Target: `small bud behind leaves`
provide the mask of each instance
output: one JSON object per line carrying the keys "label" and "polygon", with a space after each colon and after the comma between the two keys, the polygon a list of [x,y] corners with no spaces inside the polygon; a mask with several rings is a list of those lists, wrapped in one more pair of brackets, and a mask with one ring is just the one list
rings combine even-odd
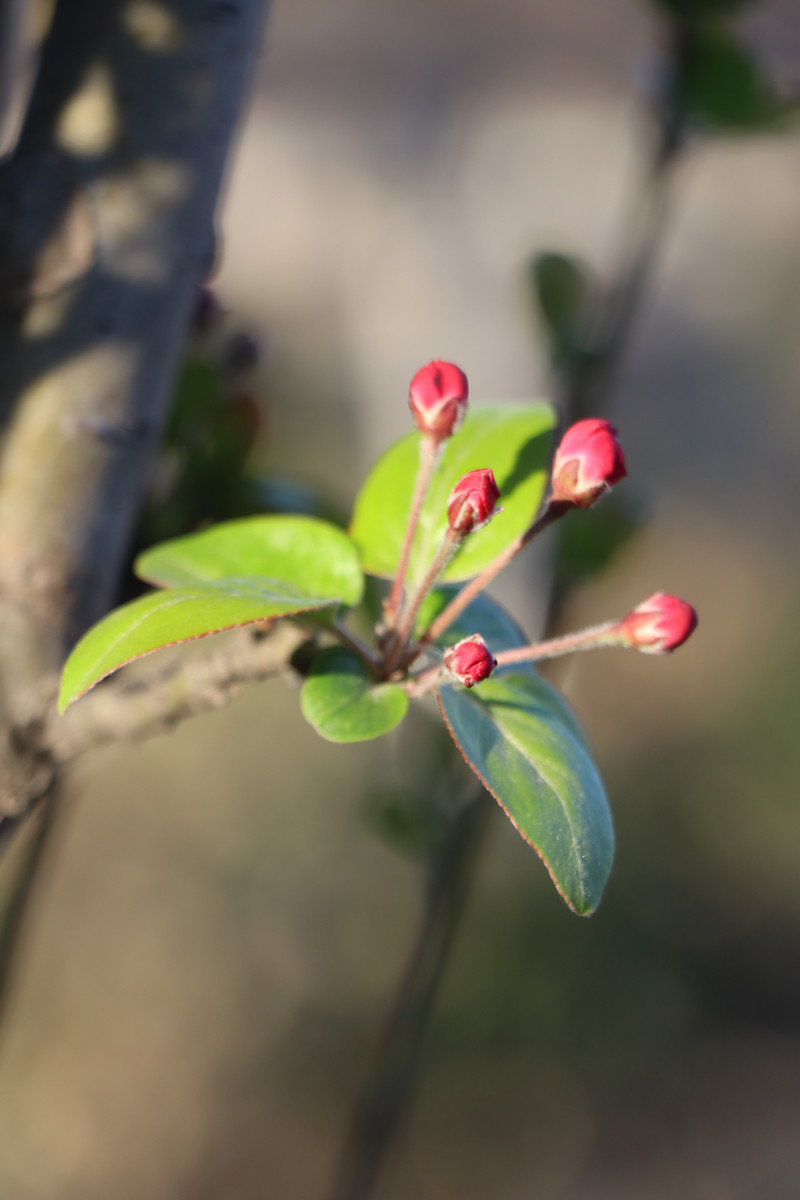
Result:
{"label": "small bud behind leaves", "polygon": [[469,688],[489,677],[497,663],[483,639],[478,633],[459,642],[445,651],[444,664],[448,671],[465,687]]}
{"label": "small bud behind leaves", "polygon": [[478,529],[488,522],[495,512],[500,493],[491,469],[476,469],[464,475],[454,488],[448,501],[448,520],[451,531],[463,536]]}
{"label": "small bud behind leaves", "polygon": [[646,653],[657,654],[670,653],[686,641],[698,624],[697,614],[692,606],[680,598],[662,593],[655,593],[629,613],[621,623],[621,630],[629,645]]}
{"label": "small bud behind leaves", "polygon": [[553,500],[567,502],[578,507],[590,507],[605,492],[627,475],[625,458],[614,427],[605,419],[589,418],[576,423],[566,431],[554,455],[551,484]]}
{"label": "small bud behind leaves", "polygon": [[430,436],[438,442],[449,438],[459,427],[466,411],[468,395],[468,383],[466,375],[456,365],[436,360],[421,369],[412,380],[409,393],[409,406],[417,428],[421,434]]}

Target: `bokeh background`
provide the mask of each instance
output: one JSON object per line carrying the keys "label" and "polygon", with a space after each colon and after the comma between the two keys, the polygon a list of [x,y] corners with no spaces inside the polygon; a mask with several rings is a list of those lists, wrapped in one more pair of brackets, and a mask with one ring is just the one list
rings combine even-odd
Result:
{"label": "bokeh background", "polygon": [[[800,655],[797,517],[800,498],[800,138],[787,132],[693,139],[674,177],[664,238],[608,407],[627,448],[630,491],[649,518],[602,577],[573,595],[565,619],[571,626],[619,615],[657,588],[687,596],[700,609],[701,627],[687,649],[666,660],[619,654],[580,657],[557,674],[592,739],[611,797],[618,833],[617,865],[598,915],[581,922],[559,902],[540,863],[499,814],[492,826],[424,1047],[414,1103],[388,1159],[377,1193],[384,1200],[546,1196],[549,1200],[788,1200],[800,1194]],[[157,742],[99,752],[76,768],[33,910],[0,1045],[0,1195],[15,1200],[240,1200],[323,1196],[368,1049],[414,936],[421,906],[421,865],[378,838],[364,815],[365,796],[404,777],[409,745],[396,735],[357,748],[326,745],[303,723],[295,696],[275,681]],[[642,103],[659,53],[660,24],[649,5],[631,0],[425,0],[276,0],[221,218],[218,286],[228,308],[265,346],[255,379],[265,424],[257,455],[267,475],[301,481],[344,515],[372,458],[408,425],[405,394],[415,368],[434,356],[462,363],[476,399],[546,396],[553,383],[526,280],[531,254],[553,248],[581,254],[602,276],[614,268],[642,174],[649,133]],[[777,81],[800,82],[800,9],[796,0],[770,0],[750,7],[738,27]],[[505,598],[534,634],[543,614],[535,564],[515,572]]]}

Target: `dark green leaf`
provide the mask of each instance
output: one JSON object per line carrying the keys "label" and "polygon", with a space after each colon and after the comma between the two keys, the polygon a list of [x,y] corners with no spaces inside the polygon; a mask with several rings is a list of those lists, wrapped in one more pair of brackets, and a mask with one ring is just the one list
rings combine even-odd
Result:
{"label": "dark green leaf", "polygon": [[[468,537],[442,577],[447,581],[463,580],[478,573],[533,520],[541,502],[546,482],[545,471],[550,434],[555,420],[551,408],[544,406],[499,406],[470,411],[461,429],[447,444],[424,506],[409,565],[409,583],[420,581],[441,543],[447,525],[446,504],[453,487],[464,474],[473,469],[492,468],[500,490],[503,510],[486,527]],[[419,437],[414,433],[395,444],[377,463],[357,498],[350,534],[362,553],[365,571],[389,579],[395,574],[406,526],[419,458]]]}
{"label": "dark green leaf", "polygon": [[788,113],[788,106],[780,100],[754,58],[742,45],[738,44],[723,25],[707,21],[692,30],[680,69],[678,84],[680,106],[689,119],[707,127],[725,132],[742,132],[767,128],[780,122]]}
{"label": "dark green leaf", "polygon": [[396,684],[386,683],[376,684],[360,661],[348,650],[338,647],[323,653],[316,662],[302,689],[301,708],[306,719],[322,737],[334,742],[347,743],[369,740],[387,733],[401,722],[408,708],[408,698],[404,690]]}
{"label": "dark green leaf", "polygon": [[505,811],[521,835],[538,851],[563,899],[576,913],[587,915],[596,909],[611,868],[614,843],[613,828],[603,785],[576,720],[559,696],[534,672],[496,675],[469,691],[459,687],[443,688],[437,698],[447,726],[468,764]]}
{"label": "dark green leaf", "polygon": [[271,586],[281,595],[287,585],[299,594],[339,601],[346,605],[356,605],[362,596],[363,578],[355,547],[344,532],[321,520],[298,516],[258,516],[219,524],[204,531],[166,542],[144,552],[136,561],[135,569],[140,578],[162,587],[178,587],[224,581],[252,586]]}
{"label": "dark green leaf", "polygon": [[532,263],[531,280],[540,315],[548,334],[554,359],[560,361],[581,350],[582,331],[591,292],[591,282],[587,268],[576,259],[560,253],[549,252],[536,255]]}
{"label": "dark green leaf", "polygon": [[[439,645],[448,646],[475,633],[481,634],[491,651],[495,654],[501,650],[516,648],[528,644],[530,639],[516,622],[499,603],[484,593],[477,596],[439,640]],[[417,627],[419,632],[424,631],[455,595],[457,588],[439,588],[430,593],[421,607]]]}
{"label": "dark green leaf", "polygon": [[250,623],[325,607],[337,603],[329,596],[318,596],[284,585],[278,591],[266,580],[223,581],[150,593],[114,611],[88,631],[73,650],[64,667],[59,702],[61,711],[103,678],[126,663],[158,649]]}

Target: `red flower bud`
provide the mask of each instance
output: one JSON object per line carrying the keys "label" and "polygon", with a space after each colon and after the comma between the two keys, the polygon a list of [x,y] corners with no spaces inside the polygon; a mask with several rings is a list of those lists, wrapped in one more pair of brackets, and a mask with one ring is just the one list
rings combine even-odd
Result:
{"label": "red flower bud", "polygon": [[565,501],[577,507],[589,507],[607,490],[626,475],[625,458],[614,427],[604,419],[591,418],[577,422],[566,431],[555,453],[552,471],[552,498],[557,501]]}
{"label": "red flower bud", "polygon": [[496,503],[500,495],[491,469],[478,469],[467,473],[455,486],[448,501],[448,521],[451,530],[462,535],[472,532],[488,522],[495,511]]}
{"label": "red flower bud", "polygon": [[464,373],[456,365],[440,361],[434,361],[419,370],[412,380],[409,393],[409,404],[416,426],[420,433],[431,436],[438,441],[448,438],[458,429],[466,410],[468,394],[468,382]]}
{"label": "red flower bud", "polygon": [[680,598],[662,593],[655,593],[626,616],[621,624],[622,631],[631,646],[646,653],[659,654],[669,653],[685,642],[697,626],[698,618],[693,607]]}
{"label": "red flower bud", "polygon": [[445,651],[444,658],[444,665],[454,677],[468,689],[488,677],[497,665],[496,661],[480,635],[476,634],[459,642]]}

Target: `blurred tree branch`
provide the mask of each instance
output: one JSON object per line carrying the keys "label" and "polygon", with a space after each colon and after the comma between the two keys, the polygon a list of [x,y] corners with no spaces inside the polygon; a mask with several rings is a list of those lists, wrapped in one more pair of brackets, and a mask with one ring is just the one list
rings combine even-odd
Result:
{"label": "blurred tree branch", "polygon": [[22,813],[51,786],[54,763],[43,742],[61,664],[71,645],[114,601],[194,297],[214,258],[213,218],[224,167],[244,97],[266,7],[265,0],[172,0],[123,4],[118,0],[60,0],[42,51],[39,72],[15,152],[0,168],[0,413],[9,424],[0,471],[0,817]]}

